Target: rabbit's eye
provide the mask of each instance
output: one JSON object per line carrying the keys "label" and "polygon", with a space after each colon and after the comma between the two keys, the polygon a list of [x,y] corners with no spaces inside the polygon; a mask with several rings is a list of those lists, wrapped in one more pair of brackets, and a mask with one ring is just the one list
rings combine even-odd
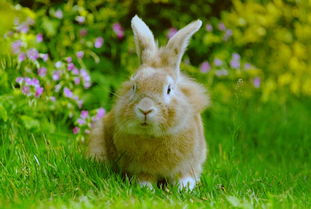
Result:
{"label": "rabbit's eye", "polygon": [[136,85],[134,84],[133,84],[132,89],[135,93],[136,87]]}
{"label": "rabbit's eye", "polygon": [[171,86],[169,85],[167,89],[167,94],[170,94],[171,90]]}

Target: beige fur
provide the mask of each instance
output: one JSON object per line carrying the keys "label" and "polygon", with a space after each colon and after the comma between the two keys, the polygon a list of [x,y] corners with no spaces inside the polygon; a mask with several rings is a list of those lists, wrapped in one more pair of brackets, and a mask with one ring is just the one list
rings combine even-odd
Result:
{"label": "beige fur", "polygon": [[124,83],[119,91],[117,100],[113,108],[102,120],[95,124],[90,136],[89,149],[89,155],[101,161],[113,163],[129,175],[136,176],[141,185],[156,184],[159,180],[164,179],[171,183],[176,183],[182,188],[186,187],[192,189],[200,177],[202,166],[206,158],[207,150],[200,113],[207,107],[209,101],[204,88],[193,80],[180,73],[179,67],[181,59],[190,38],[201,26],[201,21],[196,21],[183,28],[170,39],[166,47],[157,48],[152,32],[142,20],[135,16],[132,20],[132,24],[138,56],[143,63],[129,81]]}

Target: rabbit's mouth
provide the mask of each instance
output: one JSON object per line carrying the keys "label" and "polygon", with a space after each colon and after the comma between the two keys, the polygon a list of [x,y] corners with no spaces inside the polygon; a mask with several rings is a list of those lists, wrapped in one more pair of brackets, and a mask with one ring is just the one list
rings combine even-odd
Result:
{"label": "rabbit's mouth", "polygon": [[141,122],[141,126],[148,126],[149,125],[146,121],[142,123]]}

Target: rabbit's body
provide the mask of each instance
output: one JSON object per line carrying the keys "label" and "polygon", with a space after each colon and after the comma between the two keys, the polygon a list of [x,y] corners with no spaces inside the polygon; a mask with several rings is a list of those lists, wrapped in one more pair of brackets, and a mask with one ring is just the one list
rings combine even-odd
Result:
{"label": "rabbit's body", "polygon": [[141,184],[150,186],[162,179],[168,180],[168,182],[177,183],[182,187],[188,187],[192,189],[199,178],[202,170],[202,165],[206,158],[206,144],[204,136],[204,131],[200,114],[208,104],[208,98],[203,87],[179,72],[179,64],[185,48],[185,43],[196,30],[201,26],[201,22],[195,22],[189,25],[179,32],[175,39],[170,40],[167,47],[158,49],[155,44],[151,30],[138,18],[134,16],[132,23],[138,52],[143,64],[129,81],[125,82],[118,93],[118,97],[114,107],[102,120],[96,124],[92,130],[89,151],[91,155],[101,160],[115,163],[125,172],[130,175],[136,176]]}

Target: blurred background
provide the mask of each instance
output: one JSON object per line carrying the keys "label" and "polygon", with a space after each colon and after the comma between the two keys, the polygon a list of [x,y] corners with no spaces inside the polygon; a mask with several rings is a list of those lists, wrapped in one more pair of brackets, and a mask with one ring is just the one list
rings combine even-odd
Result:
{"label": "blurred background", "polygon": [[[311,190],[311,134],[310,129],[311,107],[311,0],[202,0],[190,1],[168,0],[91,0],[64,1],[40,0],[30,1],[0,0],[0,207],[14,201],[19,207],[14,208],[45,208],[49,205],[58,205],[57,200],[68,202],[76,200],[86,207],[90,199],[95,208],[106,208],[113,203],[115,207],[144,208],[168,208],[173,205],[177,208],[186,207],[209,208],[311,208],[310,194]],[[181,69],[206,87],[211,97],[212,104],[203,114],[206,140],[209,146],[209,154],[199,187],[192,193],[186,194],[170,190],[151,192],[142,191],[116,175],[87,160],[84,156],[88,134],[94,121],[99,120],[111,109],[117,89],[139,67],[130,21],[135,14],[139,15],[150,27],[160,45],[165,45],[168,39],[179,29],[195,19],[203,20],[202,28],[192,38],[181,65]],[[74,203],[67,208],[79,208]]]}
{"label": "blurred background", "polygon": [[[195,78],[209,89],[214,105],[224,105],[224,107],[241,106],[240,102],[246,103],[252,101],[256,104],[264,104],[268,102],[283,104],[291,100],[307,101],[311,94],[311,24],[310,1],[279,0],[267,1],[248,0],[244,1],[237,0],[231,1],[199,0],[191,2],[174,0],[147,0],[105,1],[101,0],[87,1],[59,1],[38,0],[34,1],[0,1],[0,41],[1,47],[0,56],[0,120],[5,121],[11,120],[9,115],[19,114],[20,122],[31,129],[49,127],[53,126],[53,119],[60,117],[81,139],[89,130],[91,121],[101,117],[111,108],[114,93],[120,84],[139,66],[130,25],[131,19],[136,13],[150,26],[160,45],[164,45],[177,30],[193,20],[199,19],[203,20],[203,27],[193,38],[183,59],[182,70]],[[38,122],[38,118],[42,118],[43,111],[47,122]]]}

